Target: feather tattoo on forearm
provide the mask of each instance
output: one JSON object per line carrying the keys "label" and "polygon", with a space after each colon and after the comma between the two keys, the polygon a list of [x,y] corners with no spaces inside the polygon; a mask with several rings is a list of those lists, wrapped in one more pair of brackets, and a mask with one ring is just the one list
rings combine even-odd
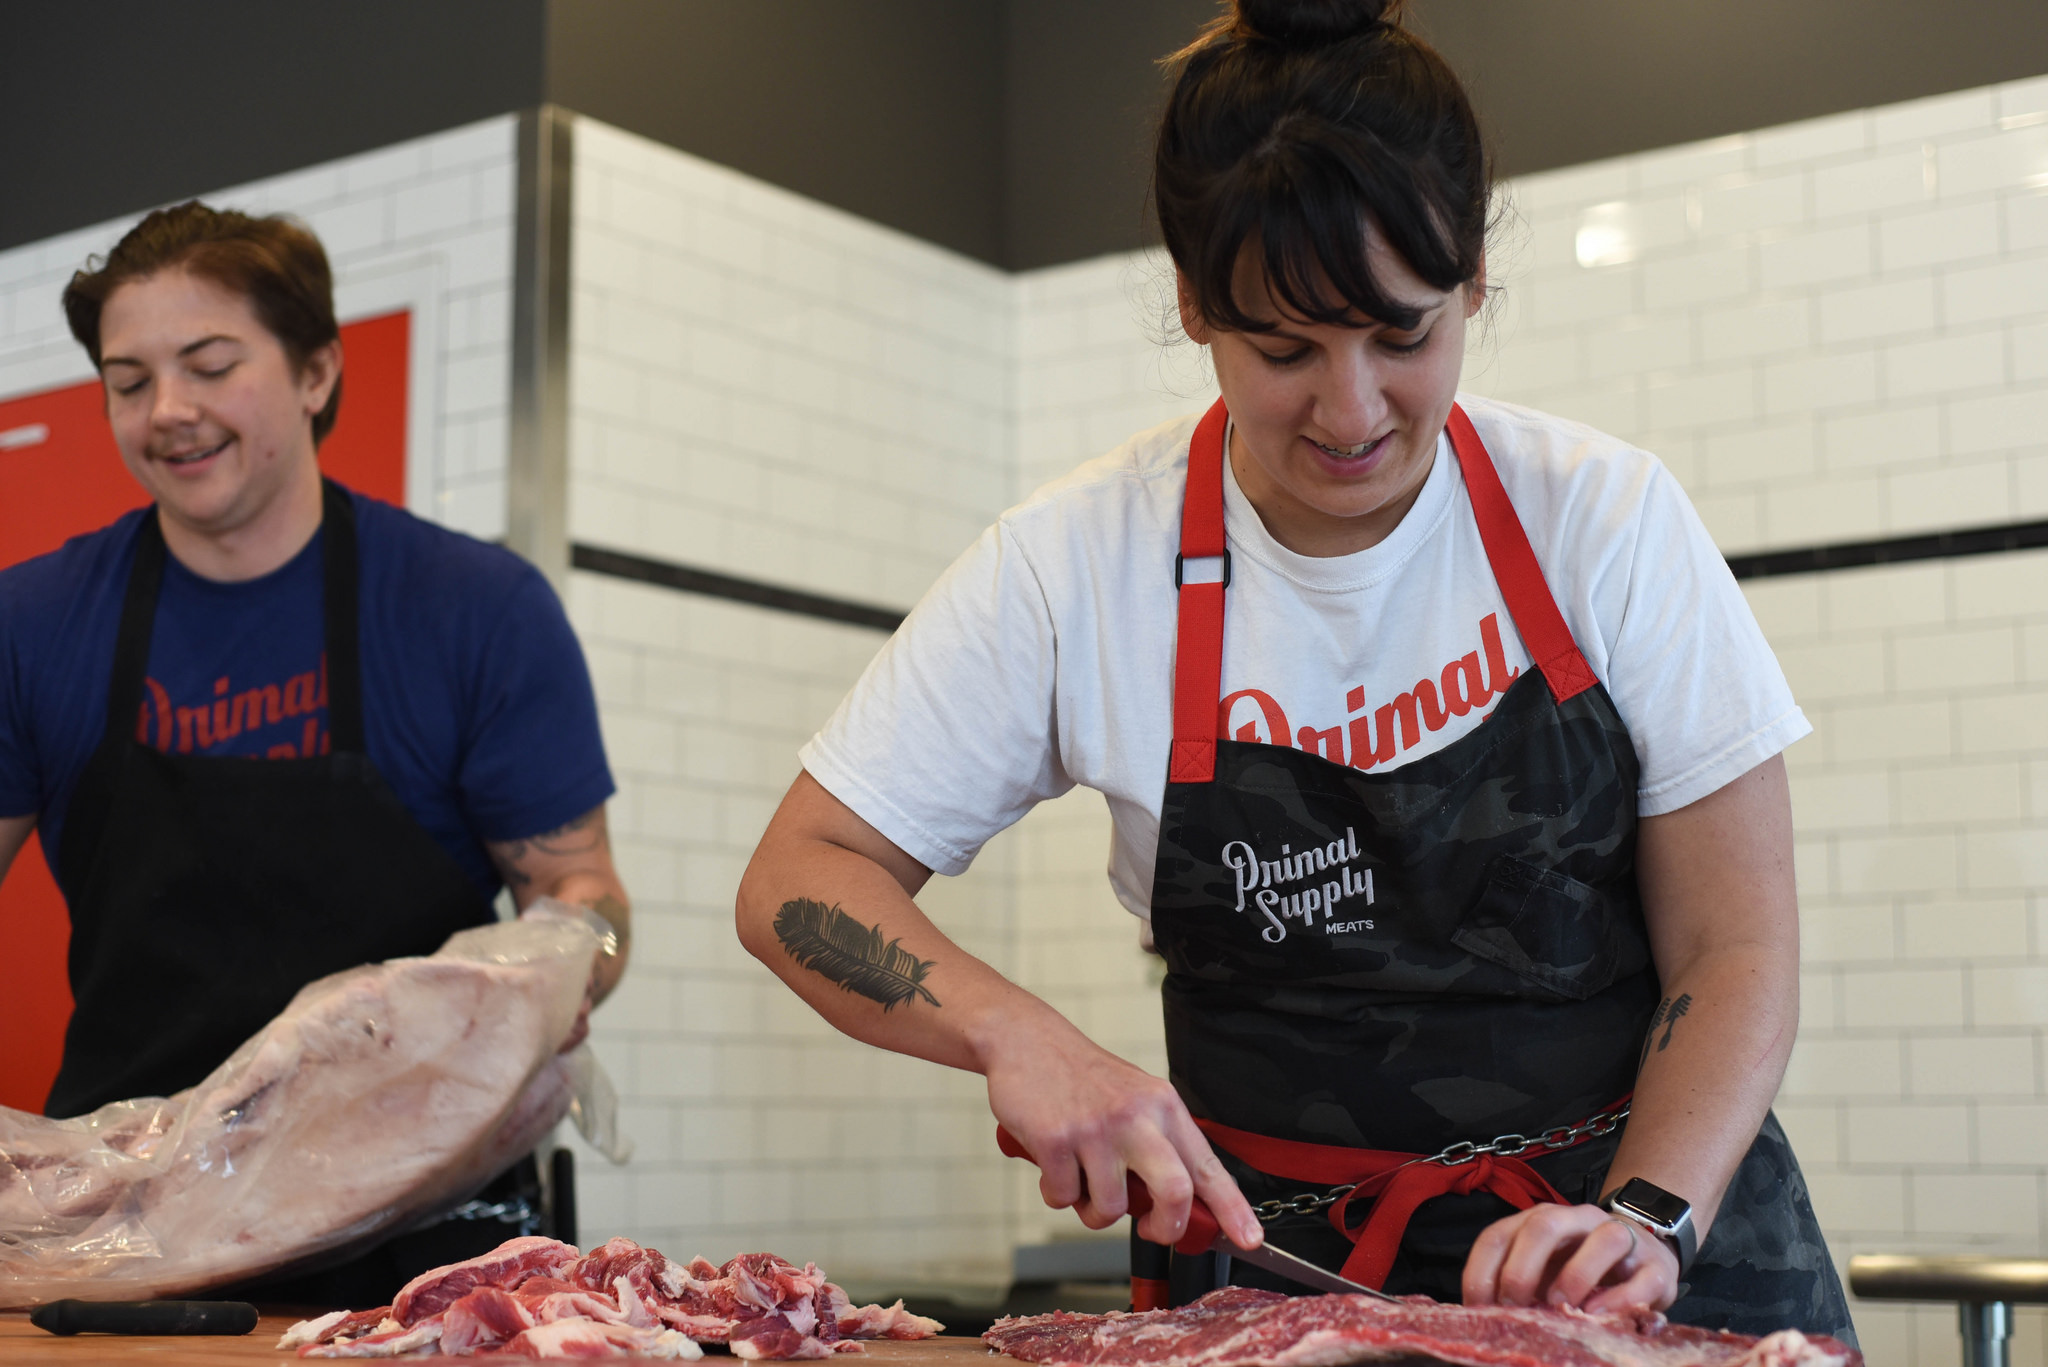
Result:
{"label": "feather tattoo on forearm", "polygon": [[784,903],[777,914],[773,929],[786,952],[798,964],[853,992],[879,1002],[886,1013],[899,1003],[920,999],[937,1008],[941,1003],[923,984],[936,961],[923,961],[901,947],[898,938],[885,941],[879,928],[863,925],[839,907],[801,898]]}

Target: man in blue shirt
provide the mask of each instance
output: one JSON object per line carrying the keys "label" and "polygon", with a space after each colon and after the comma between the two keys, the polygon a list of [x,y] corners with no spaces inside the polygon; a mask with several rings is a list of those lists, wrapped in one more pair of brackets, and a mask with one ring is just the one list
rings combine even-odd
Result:
{"label": "man in blue shirt", "polygon": [[189,204],[151,214],[63,296],[70,327],[101,373],[115,445],[154,505],[0,575],[0,877],[36,827],[72,915],[69,975],[76,1005],[47,1112],[73,1116],[126,1096],[167,1094],[200,1080],[312,979],[365,962],[432,951],[454,930],[488,921],[501,881],[521,907],[544,895],[590,907],[617,931],[618,951],[600,960],[593,1001],[618,983],[630,930],[627,898],[612,863],[603,805],[613,792],[586,666],[559,602],[541,575],[517,557],[323,481],[315,456],[341,402],[342,360],[325,253],[303,226]]}

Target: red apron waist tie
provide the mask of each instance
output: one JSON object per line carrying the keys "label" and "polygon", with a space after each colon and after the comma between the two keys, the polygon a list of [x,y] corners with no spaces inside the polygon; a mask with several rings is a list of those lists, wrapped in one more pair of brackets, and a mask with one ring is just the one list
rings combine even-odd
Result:
{"label": "red apron waist tie", "polygon": [[[1543,1203],[1569,1204],[1564,1196],[1522,1158],[1484,1153],[1454,1166],[1428,1160],[1428,1155],[1317,1144],[1259,1135],[1198,1118],[1196,1123],[1215,1146],[1266,1175],[1332,1187],[1349,1185],[1353,1188],[1329,1207],[1329,1222],[1354,1245],[1340,1272],[1345,1278],[1379,1290],[1385,1284],[1409,1221],[1421,1203],[1440,1195],[1489,1192],[1521,1211]],[[1354,1199],[1373,1203],[1363,1226],[1355,1234],[1347,1227],[1347,1213]],[[1545,1153],[1562,1151],[1593,1137],[1589,1134]]]}

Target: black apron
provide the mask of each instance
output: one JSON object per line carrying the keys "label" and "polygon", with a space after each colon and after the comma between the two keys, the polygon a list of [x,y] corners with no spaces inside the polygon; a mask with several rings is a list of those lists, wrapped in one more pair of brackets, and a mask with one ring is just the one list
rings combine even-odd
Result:
{"label": "black apron", "polygon": [[[365,753],[359,654],[358,573],[354,509],[348,492],[327,481],[323,505],[324,681],[331,743],[315,756],[285,759],[169,754],[138,741],[137,733],[166,549],[155,509],[139,528],[115,649],[105,735],[76,786],[59,855],[72,926],[68,966],[75,1006],[46,1114],[71,1117],[127,1097],[168,1095],[199,1082],[281,1011],[301,987],[331,973],[394,957],[432,954],[454,931],[491,922],[495,914],[470,877],[406,809]],[[507,1237],[501,1228],[480,1229],[481,1252]]]}
{"label": "black apron", "polygon": [[[1216,739],[1227,557],[1221,504],[1226,414],[1219,401],[1192,440],[1181,559],[1225,556],[1224,580],[1181,588],[1173,747],[1155,872],[1152,933],[1169,970],[1162,991],[1170,1078],[1198,1119],[1281,1142],[1433,1155],[1455,1143],[1569,1127],[1628,1096],[1660,990],[1634,873],[1638,764],[1627,728],[1571,638],[1489,456],[1462,410],[1447,424],[1494,575],[1536,667],[1507,683],[1500,664],[1475,659],[1435,703],[1459,712],[1480,693],[1493,710],[1479,726],[1441,750],[1394,768],[1356,769],[1286,745]],[[1738,1173],[1671,1318],[1758,1334],[1789,1326],[1847,1337],[1847,1307],[1788,1144],[1769,1118]],[[1463,1262],[1478,1232],[1513,1209],[1490,1189],[1428,1199],[1408,1223],[1386,1281],[1389,1290],[1457,1300]],[[1619,1131],[1534,1159],[1530,1166],[1568,1201],[1597,1201]],[[1354,1253],[1349,1239],[1320,1215],[1280,1216],[1269,1228],[1276,1244],[1337,1269]],[[1304,1188],[1221,1153],[1253,1203],[1297,1197]],[[1238,1263],[1235,1279],[1256,1284],[1263,1274]],[[1382,735],[1400,716],[1380,711]]]}

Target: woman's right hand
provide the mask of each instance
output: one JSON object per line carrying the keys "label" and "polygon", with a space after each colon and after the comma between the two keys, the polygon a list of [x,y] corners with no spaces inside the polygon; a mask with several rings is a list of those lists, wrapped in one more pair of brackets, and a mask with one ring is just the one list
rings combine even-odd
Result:
{"label": "woman's right hand", "polygon": [[[804,772],[794,781],[743,877],[735,909],[737,931],[746,947],[840,1030],[870,1044],[985,1075],[993,1115],[1025,1146],[1042,1168],[1041,1191],[1050,1207],[1073,1208],[1091,1228],[1104,1228],[1127,1213],[1126,1173],[1143,1177],[1156,1204],[1138,1223],[1144,1238],[1170,1244],[1185,1232],[1192,1196],[1203,1198],[1228,1236],[1244,1247],[1256,1247],[1263,1237],[1249,1206],[1170,1085],[1100,1048],[1050,1006],[968,954],[939,931],[911,899],[931,873]],[[800,963],[779,940],[777,913],[798,898],[825,902],[920,964],[927,993],[896,1011]]]}
{"label": "woman's right hand", "polygon": [[1186,1231],[1192,1196],[1202,1198],[1228,1236],[1242,1248],[1256,1247],[1264,1236],[1252,1210],[1171,1085],[1101,1048],[1047,1006],[1016,1022],[983,1052],[991,1111],[1031,1154],[1041,1170],[1040,1191],[1048,1207],[1073,1209],[1089,1229],[1106,1228],[1127,1213],[1126,1173],[1141,1176],[1152,1195],[1154,1208],[1137,1222],[1140,1235],[1156,1243],[1171,1244]]}

